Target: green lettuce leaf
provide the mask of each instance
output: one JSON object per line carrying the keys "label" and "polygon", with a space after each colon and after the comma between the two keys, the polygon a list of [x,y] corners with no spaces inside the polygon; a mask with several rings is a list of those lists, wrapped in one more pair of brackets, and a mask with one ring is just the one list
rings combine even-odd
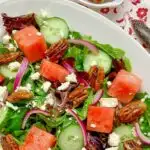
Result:
{"label": "green lettuce leaf", "polygon": [[142,115],[139,121],[141,129],[141,130],[144,134],[150,138],[150,133],[149,135],[150,131],[150,116],[149,118],[150,114],[150,98],[147,94],[145,97],[146,98],[142,98],[146,100],[143,102],[147,105],[147,109],[144,114],[145,115]]}
{"label": "green lettuce leaf", "polygon": [[81,39],[82,37],[80,33],[75,31],[70,31],[69,34],[69,38],[72,39]]}
{"label": "green lettuce leaf", "polygon": [[0,54],[3,54],[9,52],[9,51],[1,42],[0,44]]}
{"label": "green lettuce leaf", "polygon": [[20,108],[16,111],[13,112],[8,121],[8,122],[4,128],[5,128],[4,132],[6,133],[10,132],[8,133],[12,133],[17,130],[21,130],[22,121],[25,115],[28,110],[26,107],[21,107],[23,108]]}
{"label": "green lettuce leaf", "polygon": [[122,57],[126,54],[125,53],[122,49],[117,48],[113,48],[111,45],[107,44],[101,44],[96,41],[92,41],[92,43],[95,45],[101,50],[105,52],[109,55],[114,59],[119,59],[124,58]]}
{"label": "green lettuce leaf", "polygon": [[131,62],[127,57],[124,57],[123,60],[125,68],[128,72],[131,72],[132,71],[132,67]]}
{"label": "green lettuce leaf", "polygon": [[85,47],[81,47],[83,46],[79,47],[73,46],[74,47],[70,47],[67,52],[66,51],[65,57],[73,57],[75,60],[75,68],[79,71],[84,71],[83,63],[85,58],[88,53],[88,49]]}
{"label": "green lettuce leaf", "polygon": [[88,107],[91,103],[92,105],[92,101],[94,97],[93,92],[91,89],[89,92],[89,96],[88,97],[85,101],[83,105],[83,107],[79,108],[76,109],[76,111],[81,120],[85,120],[87,117]]}
{"label": "green lettuce leaf", "polygon": [[42,115],[39,115],[40,119],[44,121],[48,127],[52,128],[56,128],[61,125],[62,125],[66,118],[66,115],[60,116],[62,117],[54,118],[50,117],[46,117]]}

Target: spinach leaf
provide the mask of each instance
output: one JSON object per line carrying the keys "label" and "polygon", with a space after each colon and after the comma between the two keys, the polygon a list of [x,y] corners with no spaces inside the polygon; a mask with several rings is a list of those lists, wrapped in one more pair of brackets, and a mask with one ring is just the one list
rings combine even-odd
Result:
{"label": "spinach leaf", "polygon": [[81,120],[85,120],[87,116],[88,108],[89,105],[92,104],[92,101],[94,97],[93,92],[91,89],[89,92],[89,96],[88,97],[85,101],[83,105],[83,107],[79,108],[76,109],[76,111]]}
{"label": "spinach leaf", "polygon": [[150,137],[149,132],[150,134],[150,116],[149,118],[150,114],[150,97],[146,96],[147,98],[146,97],[144,102],[147,106],[147,110],[145,112],[143,116],[142,115],[139,122],[140,124],[141,130],[146,136]]}
{"label": "spinach leaf", "polygon": [[123,60],[125,68],[128,72],[131,72],[132,71],[132,67],[131,62],[127,57],[124,57]]}
{"label": "spinach leaf", "polygon": [[42,115],[39,115],[39,118],[45,122],[48,127],[52,128],[56,128],[62,124],[63,124],[64,121],[66,117],[66,115],[60,116],[62,117],[54,118],[50,117],[46,117]]}
{"label": "spinach leaf", "polygon": [[75,68],[79,71],[84,71],[83,63],[85,58],[88,53],[88,49],[86,47],[78,46],[80,47],[72,46],[74,47],[70,47],[67,52],[66,51],[65,57],[71,57],[75,58]]}
{"label": "spinach leaf", "polygon": [[28,130],[17,130],[12,133],[12,134],[14,138],[14,139],[18,145],[22,145],[24,142],[26,136],[28,132]]}
{"label": "spinach leaf", "polygon": [[103,84],[102,88],[104,92],[103,95],[104,98],[109,98],[110,97],[107,93],[108,89],[107,82],[108,82],[108,78],[105,78]]}
{"label": "spinach leaf", "polygon": [[72,39],[81,39],[81,37],[82,37],[80,33],[75,31],[70,31],[69,34],[69,38]]}
{"label": "spinach leaf", "polygon": [[13,90],[14,82],[14,81],[15,80],[9,80],[9,82],[7,84],[7,89],[10,94]]}
{"label": "spinach leaf", "polygon": [[9,120],[7,125],[5,127],[5,132],[7,133],[10,132],[8,133],[13,133],[14,131],[19,130],[21,129],[22,121],[28,109],[25,107],[21,107],[23,108],[20,108],[16,111],[14,111]]}
{"label": "spinach leaf", "polygon": [[147,94],[147,92],[140,92],[135,95],[135,99],[139,99],[140,100],[144,98]]}
{"label": "spinach leaf", "polygon": [[0,54],[8,53],[9,51],[1,42],[0,45]]}

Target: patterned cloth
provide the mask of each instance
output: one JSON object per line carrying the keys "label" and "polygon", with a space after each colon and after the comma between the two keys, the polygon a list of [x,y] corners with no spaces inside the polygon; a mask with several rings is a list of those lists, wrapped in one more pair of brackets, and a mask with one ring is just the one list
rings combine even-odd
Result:
{"label": "patterned cloth", "polygon": [[135,34],[131,25],[130,20],[131,18],[140,20],[144,21],[150,28],[150,0],[124,0],[124,1],[121,5],[116,8],[102,8],[98,10],[94,10],[96,11],[109,19],[118,25],[123,29],[130,35],[134,37],[133,38],[137,40],[142,44],[144,48],[147,48],[146,44],[145,44],[138,39]]}

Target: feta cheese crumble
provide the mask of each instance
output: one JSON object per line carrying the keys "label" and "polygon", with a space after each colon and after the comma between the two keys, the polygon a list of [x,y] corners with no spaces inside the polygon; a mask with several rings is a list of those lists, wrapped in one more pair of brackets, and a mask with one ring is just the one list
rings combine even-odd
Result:
{"label": "feta cheese crumble", "polygon": [[109,87],[113,84],[112,83],[111,81],[107,81],[107,87]]}
{"label": "feta cheese crumble", "polygon": [[12,71],[17,71],[20,67],[21,64],[18,62],[17,61],[9,63],[8,68]]}
{"label": "feta cheese crumble", "polygon": [[43,34],[41,32],[37,32],[36,34],[37,36],[41,36]]}
{"label": "feta cheese crumble", "polygon": [[7,34],[3,36],[2,40],[3,44],[8,44],[11,38],[12,37]]}
{"label": "feta cheese crumble", "polygon": [[30,85],[25,85],[27,86],[21,86],[17,87],[16,91],[15,89],[16,92],[21,90],[26,91],[28,91],[28,93],[31,89],[32,88],[28,86]]}
{"label": "feta cheese crumble", "polygon": [[44,91],[45,92],[47,93],[49,89],[51,86],[51,82],[47,81],[43,83],[42,88]]}
{"label": "feta cheese crumble", "polygon": [[95,128],[96,128],[96,125],[94,124],[90,124],[90,127]]}
{"label": "feta cheese crumble", "polygon": [[29,90],[27,91],[31,91],[32,87],[33,86],[29,83],[27,83],[25,87]]}
{"label": "feta cheese crumble", "polygon": [[17,31],[18,30],[13,30],[12,33],[14,36],[15,34]]}
{"label": "feta cheese crumble", "polygon": [[70,83],[71,82],[67,82],[63,83],[56,89],[60,91],[65,90],[69,87]]}
{"label": "feta cheese crumble", "polygon": [[18,109],[18,107],[13,105],[12,103],[6,102],[6,106],[14,110],[15,111],[19,110]]}
{"label": "feta cheese crumble", "polygon": [[75,74],[73,73],[70,74],[66,76],[66,81],[69,82],[77,83],[77,78]]}
{"label": "feta cheese crumble", "polygon": [[18,49],[11,43],[8,43],[10,44],[6,47],[10,50],[8,51],[14,52]]}
{"label": "feta cheese crumble", "polygon": [[106,107],[116,107],[118,104],[118,99],[116,98],[102,98],[100,102],[101,106]]}
{"label": "feta cheese crumble", "polygon": [[33,74],[31,74],[30,78],[31,76],[31,80],[38,80],[40,78],[40,74],[41,73],[37,72]]}
{"label": "feta cheese crumble", "polygon": [[85,146],[84,148],[83,146],[82,150],[86,150]]}
{"label": "feta cheese crumble", "polygon": [[118,146],[120,142],[120,138],[119,135],[114,132],[110,134],[109,133],[108,144],[113,147],[114,146]]}
{"label": "feta cheese crumble", "polygon": [[44,103],[40,108],[41,110],[45,110],[46,108],[47,103],[48,104],[52,106],[54,105],[56,100],[52,93],[49,93],[46,97],[46,99]]}
{"label": "feta cheese crumble", "polygon": [[40,69],[40,65],[36,64],[35,67],[35,69],[38,69],[36,70]]}
{"label": "feta cheese crumble", "polygon": [[0,86],[0,102],[2,102],[7,98],[8,94],[7,87],[5,86]]}

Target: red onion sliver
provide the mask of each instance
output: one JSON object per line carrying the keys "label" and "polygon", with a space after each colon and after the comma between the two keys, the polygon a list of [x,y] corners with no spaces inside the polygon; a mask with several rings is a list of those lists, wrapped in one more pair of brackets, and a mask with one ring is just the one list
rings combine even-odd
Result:
{"label": "red onion sliver", "polygon": [[27,121],[31,115],[36,114],[42,114],[46,116],[49,116],[50,115],[49,112],[38,109],[35,109],[28,111],[25,116],[23,120],[22,127],[22,129],[24,129]]}
{"label": "red onion sliver", "polygon": [[89,87],[89,83],[84,79],[80,77],[77,77],[77,79],[80,84],[84,84],[85,87]]}
{"label": "red onion sliver", "polygon": [[78,45],[82,45],[86,47],[92,52],[95,54],[98,54],[98,50],[95,45],[94,45],[88,41],[84,40],[76,39],[69,39],[68,42],[74,44]]}
{"label": "red onion sliver", "polygon": [[69,73],[73,73],[77,71],[71,66],[71,65],[64,61],[65,62],[62,62],[63,67],[67,69],[69,72]]}
{"label": "red onion sliver", "polygon": [[74,117],[81,128],[82,134],[83,134],[84,142],[84,146],[86,146],[88,141],[87,140],[87,134],[86,129],[84,124],[73,110],[69,109],[68,109],[65,111]]}
{"label": "red onion sliver", "polygon": [[138,123],[135,123],[135,130],[137,135],[141,141],[142,142],[147,145],[150,145],[150,139],[144,135],[141,131],[140,127]]}
{"label": "red onion sliver", "polygon": [[98,103],[103,95],[103,90],[101,88],[98,92],[97,90],[97,93],[96,93],[92,104],[95,105]]}
{"label": "red onion sliver", "polygon": [[27,69],[29,63],[27,58],[24,57],[20,67],[17,73],[14,83],[14,90],[18,89],[16,88],[20,86],[22,79]]}

